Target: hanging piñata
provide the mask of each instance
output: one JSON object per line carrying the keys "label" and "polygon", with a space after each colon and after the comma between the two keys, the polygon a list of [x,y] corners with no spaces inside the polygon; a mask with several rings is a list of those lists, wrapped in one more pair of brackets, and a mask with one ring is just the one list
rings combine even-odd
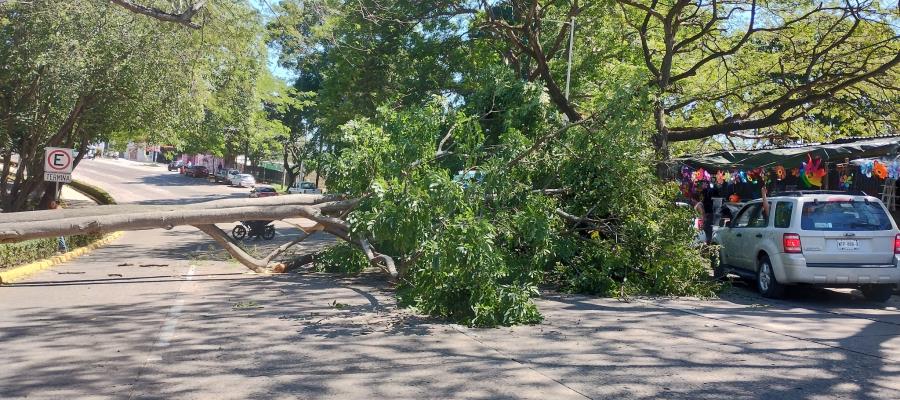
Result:
{"label": "hanging pi\u00f1ata", "polygon": [[724,185],[725,181],[726,181],[725,172],[723,171],[717,171],[716,176],[716,181],[717,185],[721,186]]}
{"label": "hanging pi\u00f1ata", "polygon": [[825,169],[821,166],[822,162],[820,158],[812,159],[811,155],[808,155],[808,161],[802,164],[800,176],[802,182],[808,187],[821,187],[823,178],[826,174]]}
{"label": "hanging pi\u00f1ata", "polygon": [[706,181],[709,182],[711,177],[709,173],[705,170],[703,168],[699,168],[698,170],[694,172],[694,174],[693,178],[694,182]]}
{"label": "hanging pi\u00f1ata", "polygon": [[890,179],[894,179],[895,180],[900,179],[900,164],[897,160],[893,160],[895,161],[890,162],[888,169],[888,174]]}
{"label": "hanging pi\u00f1ata", "polygon": [[786,177],[786,171],[784,167],[779,165],[774,168],[775,174],[778,181],[784,180]]}
{"label": "hanging pi\u00f1ata", "polygon": [[878,161],[874,161],[873,170],[873,174],[878,178],[883,180],[887,178],[888,176],[888,171],[886,165]]}
{"label": "hanging pi\u00f1ata", "polygon": [[852,174],[849,174],[845,175],[841,175],[839,184],[840,184],[841,189],[845,190],[849,190],[852,185],[853,176]]}
{"label": "hanging pi\u00f1ata", "polygon": [[872,160],[865,160],[860,166],[860,173],[868,178],[872,177],[873,170],[874,168],[874,164]]}

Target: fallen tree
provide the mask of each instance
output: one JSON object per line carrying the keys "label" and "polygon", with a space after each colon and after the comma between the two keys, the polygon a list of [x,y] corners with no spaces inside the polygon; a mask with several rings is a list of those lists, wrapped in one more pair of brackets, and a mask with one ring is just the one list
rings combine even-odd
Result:
{"label": "fallen tree", "polygon": [[[340,199],[318,196],[281,196],[266,198],[230,199],[176,206],[138,205],[114,205],[65,210],[50,210],[0,214],[0,243],[17,242],[32,239],[92,233],[100,233],[126,230],[165,229],[186,225],[193,226],[214,239],[239,262],[255,272],[282,272],[285,265],[272,261],[291,246],[298,244],[317,231],[327,232],[361,249],[370,261],[394,277],[400,276],[391,257],[375,251],[365,238],[356,238],[351,235],[349,224],[340,218],[360,204],[358,199]],[[304,231],[304,235],[279,247],[263,258],[255,258],[246,252],[217,227],[215,223],[229,223],[243,220],[284,220]],[[304,226],[290,219],[295,218],[304,218],[314,222],[313,226]]]}

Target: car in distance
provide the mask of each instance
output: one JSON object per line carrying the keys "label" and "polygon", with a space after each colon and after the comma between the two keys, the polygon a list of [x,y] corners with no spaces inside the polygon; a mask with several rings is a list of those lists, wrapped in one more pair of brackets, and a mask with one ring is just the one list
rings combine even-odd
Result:
{"label": "car in distance", "polygon": [[169,163],[167,167],[168,171],[175,171],[180,169],[184,164],[183,160],[174,160]]}
{"label": "car in distance", "polygon": [[231,185],[238,187],[251,187],[256,185],[256,182],[253,176],[249,174],[239,174],[234,176],[231,180]]}
{"label": "car in distance", "polygon": [[250,192],[249,198],[255,198],[266,197],[277,196],[278,194],[274,187],[267,185],[258,185],[253,188]]}
{"label": "car in distance", "polygon": [[240,171],[233,169],[220,169],[214,174],[214,179],[216,183],[223,182],[231,183],[231,182],[235,176],[240,175]]}
{"label": "car in distance", "polygon": [[900,280],[900,231],[882,202],[877,198],[863,194],[853,195],[842,192],[816,191],[785,192],[769,198],[769,215],[764,214],[761,200],[749,201],[730,223],[715,232],[713,241],[720,246],[719,262],[715,272],[720,277],[730,272],[754,280],[759,291],[765,297],[780,297],[788,285],[808,284],[826,287],[858,288],[868,300],[884,302],[890,298],[894,287]]}
{"label": "car in distance", "polygon": [[200,177],[205,177],[208,175],[208,171],[207,167],[203,166],[196,166],[196,165],[186,169],[185,175],[188,176],[197,178]]}
{"label": "car in distance", "polygon": [[297,183],[288,189],[288,193],[293,194],[320,194],[321,190],[317,188],[315,184],[311,182],[304,181]]}

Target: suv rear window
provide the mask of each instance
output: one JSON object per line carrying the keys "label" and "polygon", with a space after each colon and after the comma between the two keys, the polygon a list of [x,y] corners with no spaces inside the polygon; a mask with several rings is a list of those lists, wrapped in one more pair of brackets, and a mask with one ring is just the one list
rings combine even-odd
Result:
{"label": "suv rear window", "polygon": [[805,230],[826,231],[868,231],[891,230],[892,226],[890,219],[879,203],[871,202],[854,201],[852,202],[808,202],[803,205],[801,220],[801,228]]}

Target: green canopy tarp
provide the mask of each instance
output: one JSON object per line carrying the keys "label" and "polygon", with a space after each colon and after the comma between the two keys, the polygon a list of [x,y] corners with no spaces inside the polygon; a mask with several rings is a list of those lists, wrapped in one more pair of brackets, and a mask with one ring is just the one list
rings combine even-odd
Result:
{"label": "green canopy tarp", "polygon": [[807,161],[807,155],[829,162],[842,162],[846,158],[852,159],[891,156],[896,155],[900,146],[900,136],[867,139],[847,140],[826,144],[759,150],[735,151],[726,151],[710,154],[677,158],[674,161],[697,168],[701,167],[710,171],[737,169],[747,170],[759,167],[768,168],[780,165],[786,168],[800,167],[802,162]]}

